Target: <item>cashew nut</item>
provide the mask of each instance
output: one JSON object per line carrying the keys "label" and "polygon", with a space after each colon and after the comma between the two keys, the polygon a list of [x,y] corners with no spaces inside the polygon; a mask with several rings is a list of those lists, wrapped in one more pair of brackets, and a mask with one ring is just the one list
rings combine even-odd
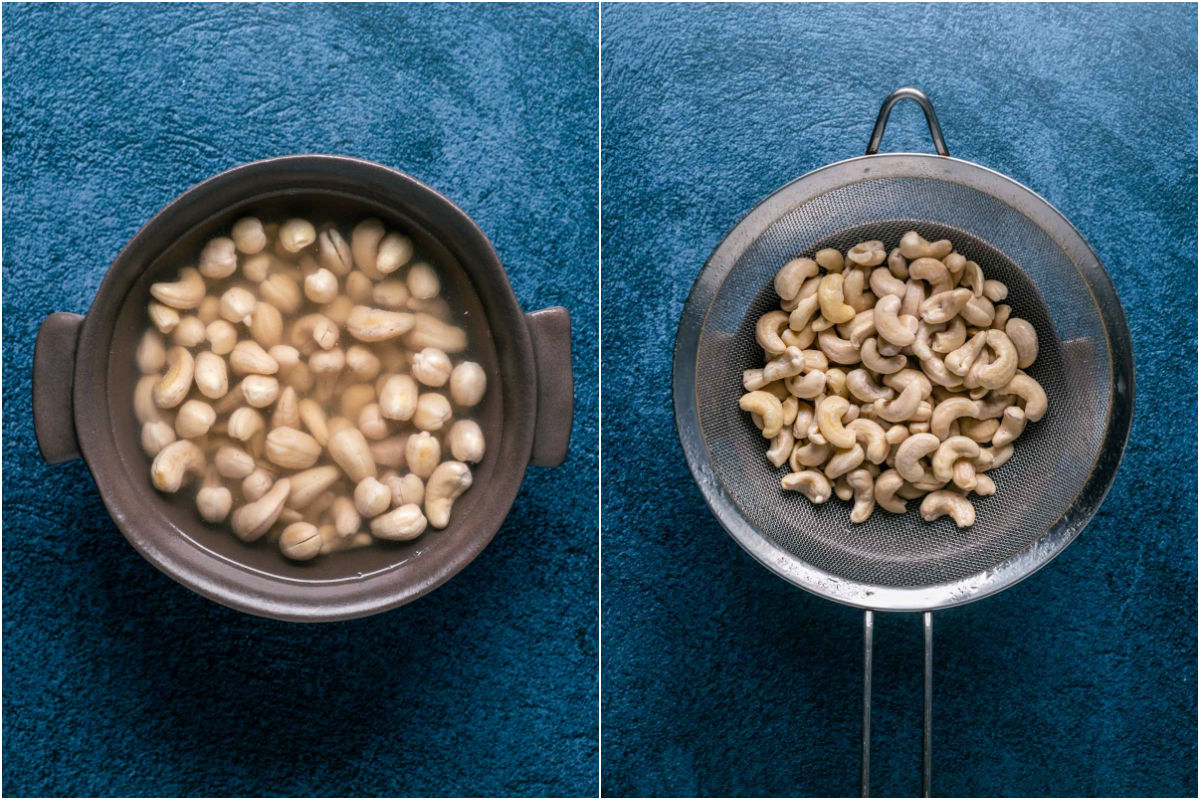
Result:
{"label": "cashew nut", "polygon": [[877,416],[889,422],[901,422],[909,419],[917,413],[922,397],[922,387],[919,381],[911,381],[906,383],[898,396],[890,400],[877,400],[874,404],[874,411]]}
{"label": "cashew nut", "polygon": [[898,316],[902,301],[896,295],[885,295],[878,300],[875,307],[874,319],[875,327],[880,337],[895,345],[902,347],[912,344],[916,337],[918,323],[917,319],[911,316]]}
{"label": "cashew nut", "polygon": [[822,435],[830,444],[840,449],[850,448],[855,444],[856,438],[854,433],[843,427],[843,418],[849,409],[850,404],[845,398],[835,395],[830,395],[816,403],[814,419]]}
{"label": "cashew nut", "polygon": [[892,513],[901,514],[906,513],[906,503],[904,499],[896,497],[896,492],[904,485],[904,480],[896,470],[891,469],[881,473],[875,481],[874,492],[874,500],[882,508]]}
{"label": "cashew nut", "polygon": [[887,358],[880,354],[878,339],[869,339],[863,342],[860,353],[863,365],[870,370],[885,375],[895,373],[907,367],[907,358],[901,353]]}
{"label": "cashew nut", "polygon": [[942,259],[949,255],[954,247],[949,240],[942,239],[932,243],[926,240],[916,231],[908,231],[900,238],[899,249],[904,257],[910,260],[924,258]]}
{"label": "cashew nut", "polygon": [[1017,365],[1021,370],[1030,366],[1036,358],[1038,353],[1038,340],[1036,332],[1031,323],[1023,319],[1017,318],[1010,318],[1003,329],[1017,351]]}
{"label": "cashew nut", "polygon": [[945,330],[934,335],[932,343],[932,350],[938,353],[947,354],[961,347],[966,340],[967,333],[965,321],[960,317],[956,316]]}
{"label": "cashew nut", "polygon": [[167,373],[153,386],[153,403],[160,408],[173,408],[182,403],[191,387],[194,374],[194,360],[190,352],[183,347],[175,346],[168,350],[166,355]]}
{"label": "cashew nut", "polygon": [[920,316],[927,322],[933,324],[947,323],[960,314],[973,296],[969,289],[960,288],[938,293],[920,303]]}
{"label": "cashew nut", "polygon": [[1024,402],[1023,409],[1028,422],[1037,422],[1045,415],[1048,403],[1046,393],[1038,382],[1024,373],[1018,372],[1003,388],[998,390],[1003,394],[1016,395]]}
{"label": "cashew nut", "polygon": [[826,319],[835,324],[847,322],[853,318],[857,312],[844,301],[843,289],[844,273],[831,273],[826,275],[821,279],[817,294],[822,315]]}
{"label": "cashew nut", "polygon": [[938,450],[942,443],[940,439],[931,433],[918,433],[908,437],[898,445],[895,455],[893,467],[906,482],[917,483],[925,477],[926,472],[921,463],[921,459]]}
{"label": "cashew nut", "polygon": [[417,504],[405,504],[374,519],[370,525],[372,535],[381,539],[402,541],[414,539],[423,533],[428,523],[427,519]]}
{"label": "cashew nut", "polygon": [[173,282],[161,282],[150,285],[150,294],[163,305],[176,309],[184,310],[197,308],[205,297],[206,287],[204,280],[199,271],[193,268],[184,268],[180,270],[178,279]]}
{"label": "cashew nut", "polygon": [[845,427],[855,438],[856,442],[864,446],[866,458],[872,463],[877,464],[883,463],[887,457],[890,447],[884,430],[877,422],[863,418],[859,418],[848,423]]}
{"label": "cashew nut", "polygon": [[829,500],[832,495],[832,488],[828,479],[822,474],[814,470],[803,470],[790,473],[781,479],[781,486],[784,490],[801,492],[813,504],[821,504]]}
{"label": "cashew nut", "polygon": [[164,446],[154,458],[151,467],[151,479],[155,488],[161,491],[175,493],[189,477],[197,478],[203,476],[205,465],[205,456],[196,444],[186,439],[179,439]]}
{"label": "cashew nut", "polygon": [[269,491],[258,499],[241,507],[234,511],[231,520],[231,526],[235,534],[244,541],[250,542],[262,537],[276,521],[284,507],[290,490],[290,480],[283,477],[275,483]]}
{"label": "cashew nut", "polygon": [[806,258],[796,258],[786,263],[775,276],[774,287],[781,300],[788,301],[797,297],[804,281],[818,274],[819,269],[817,262]]}
{"label": "cashew nut", "polygon": [[739,405],[742,410],[758,415],[763,421],[762,435],[766,438],[773,439],[779,432],[782,426],[782,404],[778,398],[766,391],[758,390],[743,395],[739,401]]}
{"label": "cashew nut", "polygon": [[922,517],[926,522],[932,522],[944,516],[950,516],[959,528],[969,527],[975,523],[975,511],[973,506],[963,495],[953,491],[945,490],[938,490],[932,492],[925,497],[921,504],[920,509]]}
{"label": "cashew nut", "polygon": [[858,524],[866,521],[874,510],[876,502],[874,494],[874,478],[867,469],[856,469],[847,475],[846,480],[854,491],[854,504],[850,516],[850,522]]}
{"label": "cashew nut", "polygon": [[425,493],[425,514],[433,528],[442,529],[448,525],[452,506],[456,499],[462,495],[472,484],[471,472],[465,464],[455,461],[446,461],[439,465],[427,479]]}
{"label": "cashew nut", "polygon": [[863,267],[873,267],[884,262],[887,257],[887,253],[882,242],[877,240],[872,240],[859,243],[846,252],[846,260]]}
{"label": "cashew nut", "polygon": [[978,443],[962,435],[950,437],[940,444],[931,461],[933,474],[936,479],[944,483],[952,480],[953,476],[954,463],[960,459],[975,459],[980,455],[981,449]]}

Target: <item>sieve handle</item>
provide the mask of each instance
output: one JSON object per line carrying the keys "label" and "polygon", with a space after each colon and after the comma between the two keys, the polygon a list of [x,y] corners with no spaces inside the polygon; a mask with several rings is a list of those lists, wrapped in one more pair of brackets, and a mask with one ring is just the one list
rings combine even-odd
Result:
{"label": "sieve handle", "polygon": [[927,95],[914,87],[903,87],[892,92],[884,101],[878,114],[866,151],[866,155],[873,155],[877,153],[892,109],[900,100],[910,99],[919,104],[924,113],[936,151],[940,155],[945,156],[949,155],[945,140],[932,104]]}
{"label": "sieve handle", "polygon": [[525,315],[533,346],[537,376],[537,407],[534,436],[530,463],[537,466],[554,467],[560,465],[567,455],[573,419],[573,383],[571,359],[570,318],[567,309],[557,306],[530,312]]}
{"label": "sieve handle", "polygon": [[[924,701],[922,727],[922,797],[931,797],[932,763],[932,700],[933,640],[932,613],[926,610],[923,614],[924,646]],[[870,759],[873,638],[874,617],[872,610],[865,610],[863,627],[864,635],[863,699],[862,708],[863,717],[861,771],[861,797],[870,797]]]}

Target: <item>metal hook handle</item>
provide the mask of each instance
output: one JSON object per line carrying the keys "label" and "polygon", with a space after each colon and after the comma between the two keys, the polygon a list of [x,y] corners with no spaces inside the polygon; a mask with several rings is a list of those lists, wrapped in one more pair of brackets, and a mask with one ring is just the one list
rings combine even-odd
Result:
{"label": "metal hook handle", "polygon": [[[861,781],[861,797],[870,797],[870,766],[873,640],[874,616],[872,610],[865,610],[863,625],[864,640],[863,655],[863,683]],[[932,702],[933,640],[932,613],[927,611],[923,613],[924,647],[924,701],[922,725],[922,797],[931,797],[932,768]]]}
{"label": "metal hook handle", "polygon": [[921,91],[912,87],[904,87],[894,91],[886,98],[881,107],[865,154],[872,155],[877,153],[892,109],[899,100],[911,99],[920,105],[924,113],[937,154],[944,156],[950,155],[935,112],[929,98]]}

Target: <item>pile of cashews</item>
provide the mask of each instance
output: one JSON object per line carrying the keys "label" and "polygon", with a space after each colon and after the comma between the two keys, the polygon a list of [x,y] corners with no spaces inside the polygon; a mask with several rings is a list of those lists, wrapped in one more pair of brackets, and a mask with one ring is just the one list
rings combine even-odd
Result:
{"label": "pile of cashews", "polygon": [[960,529],[975,524],[975,510],[968,496],[995,494],[996,483],[985,473],[1006,463],[1027,423],[1039,421],[1047,412],[1047,396],[1038,382],[1024,372],[1039,354],[1036,331],[1028,321],[1010,316],[1005,283],[986,279],[979,265],[954,251],[951,240],[930,241],[910,230],[889,253],[879,240],[861,242],[843,254],[832,247],[785,263],[773,281],[781,305],[756,321],[756,341],[765,353],[765,367],[744,371],[740,405],[770,442],[766,455],[772,466],[789,468],[780,485],[819,505],[834,496],[853,503],[850,522],[866,522],[877,506],[891,513],[905,513],[908,500],[921,499],[921,517],[930,522],[948,515]]}
{"label": "pile of cashews", "polygon": [[482,461],[485,445],[482,429],[469,415],[486,393],[484,368],[460,356],[468,347],[467,331],[455,325],[436,270],[425,261],[414,259],[413,241],[371,217],[355,225],[347,241],[337,227],[295,218],[273,225],[248,216],[203,246],[196,266],[182,267],[174,281],[152,284],[148,327],[137,346],[134,406],[154,488],[170,494],[195,483],[198,515],[209,524],[225,524],[243,541],[272,540],[290,560],[309,560],[320,554],[365,546],[377,539],[412,540],[431,527],[446,528],[454,502],[472,485],[471,463]]}

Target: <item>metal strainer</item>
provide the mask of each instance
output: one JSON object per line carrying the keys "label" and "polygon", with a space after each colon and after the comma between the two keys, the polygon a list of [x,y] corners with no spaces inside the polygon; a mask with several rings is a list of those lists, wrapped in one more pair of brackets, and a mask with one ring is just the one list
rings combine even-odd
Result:
{"label": "metal strainer", "polygon": [[[1133,414],[1134,375],[1130,332],[1110,278],[1080,233],[1048,202],[1014,180],[976,164],[949,157],[932,105],[921,91],[905,87],[890,94],[881,107],[866,155],[822,167],[784,186],[761,202],[728,233],[705,264],[684,307],[674,354],[673,394],[678,431],[689,466],[716,518],[742,547],[777,575],[820,596],[865,610],[862,791],[869,794],[870,710],[873,611],[923,611],[925,631],[924,794],[929,795],[932,704],[932,611],[978,600],[1013,585],[1046,564],[1076,537],[1103,501],[1122,457]],[[784,262],[828,246],[844,251],[859,241],[877,239],[894,248],[903,232],[915,229],[928,240],[949,238],[960,253],[980,264],[986,276],[1006,282],[1013,316],[1030,320],[1039,335],[1040,353],[1029,373],[1043,385],[1049,400],[1049,413],[1016,441],[1014,458],[992,473],[999,491],[992,497],[972,499],[977,511],[976,525],[960,531],[948,518],[925,524],[914,501],[903,516],[877,512],[864,524],[850,525],[848,505],[836,501],[819,506],[780,488],[781,473],[766,462],[764,438],[739,406],[742,370],[762,366],[753,330],[758,317],[778,303],[771,281]],[[891,110],[900,99],[912,99],[922,106],[938,154],[876,154]]]}

